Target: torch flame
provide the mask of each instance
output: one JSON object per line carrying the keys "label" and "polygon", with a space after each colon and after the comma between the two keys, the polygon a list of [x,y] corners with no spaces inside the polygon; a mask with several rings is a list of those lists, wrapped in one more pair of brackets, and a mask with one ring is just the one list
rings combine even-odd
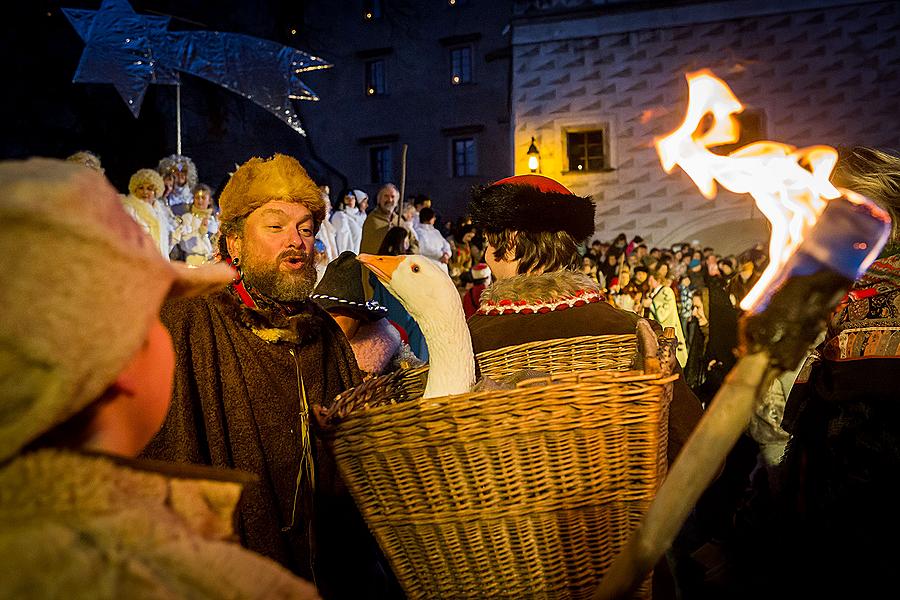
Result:
{"label": "torch flame", "polygon": [[[837,161],[837,153],[832,147],[817,145],[798,149],[786,144],[769,141],[754,142],[723,156],[710,152],[708,148],[739,141],[739,125],[734,116],[744,109],[727,84],[707,70],[687,74],[689,96],[687,114],[681,126],[669,135],[655,142],[664,170],[669,174],[677,164],[692,179],[706,198],[713,199],[717,191],[716,182],[733,192],[750,194],[765,217],[770,221],[772,230],[769,248],[769,264],[756,284],[741,302],[741,307],[746,310],[754,306],[775,278],[778,270],[793,254],[826,206],[828,200],[842,195],[828,180]],[[708,128],[700,129],[707,115],[712,117]]]}

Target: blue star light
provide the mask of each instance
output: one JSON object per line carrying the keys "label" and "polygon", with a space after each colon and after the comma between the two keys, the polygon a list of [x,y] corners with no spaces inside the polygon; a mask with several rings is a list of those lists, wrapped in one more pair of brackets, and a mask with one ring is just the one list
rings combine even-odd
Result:
{"label": "blue star light", "polygon": [[83,83],[113,83],[133,114],[137,118],[148,84],[180,85],[179,72],[184,72],[206,79],[241,95],[266,109],[301,134],[305,134],[292,104],[292,100],[318,100],[317,96],[300,78],[301,73],[332,67],[330,63],[302,51],[273,42],[241,34],[203,31],[167,32],[169,17],[144,16],[136,14],[126,0],[103,0],[99,10],[62,9],[64,13],[86,45],[73,81]]}
{"label": "blue star light", "polygon": [[179,76],[175,70],[159,63],[158,48],[165,44],[169,18],[137,15],[126,0],[103,0],[99,10],[62,9],[64,13],[86,45],[73,80],[82,83],[110,83],[114,85],[134,116],[138,116],[147,87],[151,84],[179,85]]}

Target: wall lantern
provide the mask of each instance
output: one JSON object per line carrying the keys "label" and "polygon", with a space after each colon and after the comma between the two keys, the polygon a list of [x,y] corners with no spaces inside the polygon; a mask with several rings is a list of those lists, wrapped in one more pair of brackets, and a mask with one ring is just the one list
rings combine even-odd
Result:
{"label": "wall lantern", "polygon": [[528,167],[532,173],[539,172],[540,170],[540,153],[536,145],[534,136],[532,136],[530,145],[526,153],[528,157]]}

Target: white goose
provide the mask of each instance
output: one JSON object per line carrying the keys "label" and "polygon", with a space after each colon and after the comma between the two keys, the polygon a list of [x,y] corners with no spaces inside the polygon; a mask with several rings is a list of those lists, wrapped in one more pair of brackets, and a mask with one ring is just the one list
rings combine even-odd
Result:
{"label": "white goose", "polygon": [[357,259],[375,274],[388,290],[403,305],[420,327],[428,345],[429,359],[429,370],[427,383],[423,397],[430,398],[465,393],[470,390],[475,381],[475,360],[470,336],[458,291],[446,272],[438,262],[420,255],[382,256],[360,254]]}

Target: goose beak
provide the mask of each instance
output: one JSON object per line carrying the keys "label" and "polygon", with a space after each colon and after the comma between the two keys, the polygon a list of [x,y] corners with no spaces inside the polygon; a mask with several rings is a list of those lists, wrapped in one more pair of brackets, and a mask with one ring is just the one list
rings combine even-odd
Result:
{"label": "goose beak", "polygon": [[393,273],[403,260],[408,257],[404,255],[398,256],[387,256],[364,254],[359,254],[356,259],[374,273],[378,279],[389,285]]}

